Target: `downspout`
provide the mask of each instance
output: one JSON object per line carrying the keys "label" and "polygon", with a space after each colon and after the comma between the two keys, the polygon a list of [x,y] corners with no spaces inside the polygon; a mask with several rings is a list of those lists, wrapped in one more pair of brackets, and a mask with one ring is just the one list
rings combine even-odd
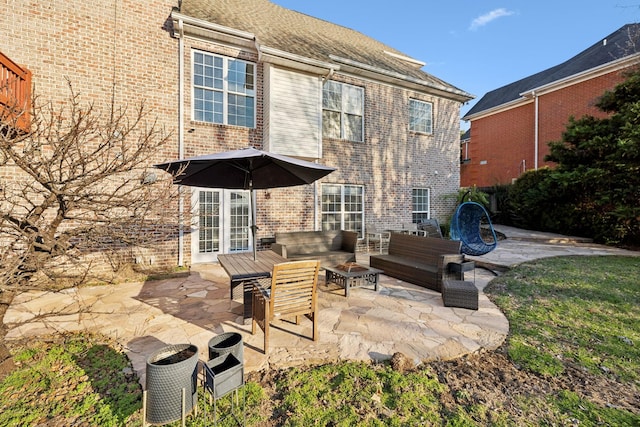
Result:
{"label": "downspout", "polygon": [[534,98],[534,110],[535,108],[534,115],[534,170],[538,170],[539,164],[538,165],[539,149],[539,100],[538,96],[535,91],[532,91],[532,95]]}
{"label": "downspout", "polygon": [[[184,109],[184,26],[183,21],[181,18],[178,22],[179,36],[179,98],[178,113],[179,117],[178,128],[178,143],[179,159],[184,159],[184,121],[183,117]],[[178,266],[184,266],[184,186],[179,186],[179,239]]]}
{"label": "downspout", "polygon": [[331,78],[334,73],[334,68],[330,68],[329,72],[322,78],[323,82],[325,82]]}

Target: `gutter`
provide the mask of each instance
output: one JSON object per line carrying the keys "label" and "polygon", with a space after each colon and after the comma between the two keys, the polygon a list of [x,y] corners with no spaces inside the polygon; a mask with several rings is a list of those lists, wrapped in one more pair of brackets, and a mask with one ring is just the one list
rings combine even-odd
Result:
{"label": "gutter", "polygon": [[[256,37],[254,34],[224,26],[207,21],[188,16],[174,10],[171,14],[171,17],[176,21],[180,21],[187,25],[196,27],[228,35],[247,40],[252,42]],[[175,36],[179,36],[179,34],[174,34]],[[184,32],[183,30],[182,36],[184,36]]]}
{"label": "gutter", "polygon": [[474,120],[522,105],[522,100],[526,101],[532,98],[530,93],[534,92],[539,96],[551,91],[556,90],[596,77],[628,67],[636,63],[640,62],[640,53],[636,53],[602,65],[601,65],[544,85],[529,89],[519,94],[521,98],[517,98],[499,105],[494,106],[477,112],[471,115],[465,115],[462,119],[466,121]]}
{"label": "gutter", "polygon": [[474,98],[474,96],[461,90],[444,86],[396,72],[383,69],[346,58],[344,58],[334,55],[329,55],[330,59],[342,64],[371,73],[377,76],[384,76],[394,80],[417,85],[423,88],[426,87],[434,90],[440,94],[457,100],[461,102],[465,102]]}

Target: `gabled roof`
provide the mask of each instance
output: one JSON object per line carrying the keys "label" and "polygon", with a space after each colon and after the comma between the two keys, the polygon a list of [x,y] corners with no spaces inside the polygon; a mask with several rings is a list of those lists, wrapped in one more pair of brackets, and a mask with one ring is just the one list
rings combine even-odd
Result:
{"label": "gabled roof", "polygon": [[382,70],[390,75],[401,76],[408,81],[436,89],[464,102],[473,98],[473,96],[420,69],[425,64],[411,58],[399,51],[357,31],[279,6],[267,0],[182,0],[179,13],[204,21],[254,34],[257,44],[326,63],[344,64],[354,66],[362,65],[370,70]]}
{"label": "gabled roof", "polygon": [[567,78],[605,65],[640,52],[640,46],[636,45],[640,37],[640,24],[627,24],[582,52],[565,62],[487,93],[467,112],[463,119],[479,113],[523,98],[521,94]]}

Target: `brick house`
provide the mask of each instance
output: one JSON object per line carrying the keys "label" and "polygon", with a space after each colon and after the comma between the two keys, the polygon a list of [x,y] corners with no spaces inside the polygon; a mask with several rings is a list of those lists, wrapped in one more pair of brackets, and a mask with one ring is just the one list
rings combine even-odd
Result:
{"label": "brick house", "polygon": [[[336,167],[336,171],[312,185],[257,192],[259,239],[271,237],[275,231],[343,228],[364,233],[365,220],[383,228],[430,217],[443,220],[452,212],[454,201],[447,197],[459,189],[459,106],[472,98],[469,94],[421,70],[424,64],[356,31],[283,8],[265,0],[152,0],[98,0],[89,3],[74,1],[48,3],[19,1],[10,3],[0,21],[0,29],[13,36],[3,47],[3,52],[32,71],[35,90],[44,99],[62,100],[66,94],[64,77],[97,102],[110,102],[112,88],[117,104],[144,100],[157,116],[160,124],[175,135],[171,144],[157,154],[157,162],[251,146]],[[248,193],[235,190],[187,188],[185,233],[179,241],[169,242],[153,260],[174,265],[214,261],[219,253],[250,250]]]}
{"label": "brick house", "polygon": [[482,188],[511,183],[525,171],[551,165],[543,159],[549,153],[548,142],[560,140],[571,116],[579,118],[585,115],[603,117],[603,113],[594,106],[602,94],[624,80],[624,72],[637,63],[640,56],[640,50],[635,43],[640,35],[640,25],[629,23],[565,62],[487,93],[462,118],[470,122],[470,134],[461,141],[461,187],[467,187],[475,185]]}

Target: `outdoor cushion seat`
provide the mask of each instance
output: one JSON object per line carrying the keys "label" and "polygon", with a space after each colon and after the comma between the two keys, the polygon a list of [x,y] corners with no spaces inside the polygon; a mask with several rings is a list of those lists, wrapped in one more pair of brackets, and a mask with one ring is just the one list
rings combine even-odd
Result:
{"label": "outdoor cushion seat", "polygon": [[449,307],[457,307],[470,309],[474,310],[478,310],[478,290],[473,282],[460,280],[446,280],[443,282],[442,297],[444,306]]}
{"label": "outdoor cushion seat", "polygon": [[279,232],[275,234],[276,242],[271,245],[272,250],[282,256],[290,260],[319,260],[322,266],[334,266],[343,263],[356,261],[357,232],[341,230],[328,230],[326,231],[309,231],[287,232]]}
{"label": "outdoor cushion seat", "polygon": [[411,281],[418,275],[426,275],[425,280],[436,282],[438,270],[438,266],[435,264],[427,264],[423,262],[395,255],[376,256],[375,267],[383,270],[385,274],[394,277],[407,281]]}
{"label": "outdoor cushion seat", "polygon": [[369,266],[385,271],[384,274],[411,283],[441,292],[443,279],[462,279],[462,270],[455,271],[450,267],[455,264],[461,264],[465,259],[460,253],[460,242],[447,240],[439,238],[425,237],[407,234],[391,233],[388,254],[370,255]]}

